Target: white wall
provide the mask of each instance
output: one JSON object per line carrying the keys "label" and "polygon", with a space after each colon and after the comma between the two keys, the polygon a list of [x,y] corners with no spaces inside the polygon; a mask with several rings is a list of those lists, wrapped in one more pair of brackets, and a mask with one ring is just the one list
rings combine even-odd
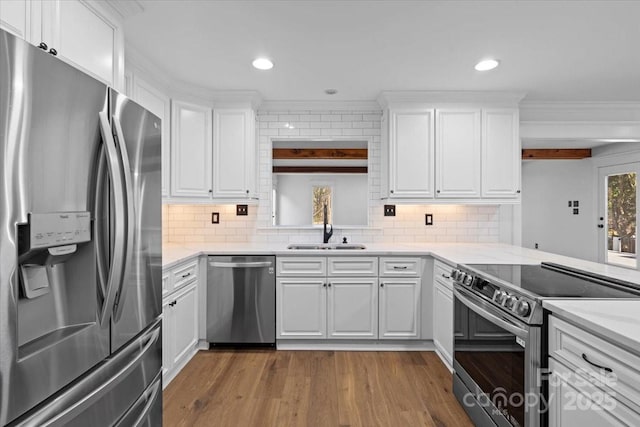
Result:
{"label": "white wall", "polygon": [[[537,242],[541,250],[588,260],[597,261],[598,255],[596,200],[596,185],[592,159],[581,160],[540,160],[524,161],[522,165],[522,243],[524,247],[534,248]],[[579,215],[573,215],[573,208],[568,207],[568,200],[579,201]]]}
{"label": "white wall", "polygon": [[338,226],[367,225],[368,197],[368,183],[366,174],[280,174],[277,176],[276,195],[278,225],[298,225],[307,226],[311,224],[312,218],[312,186],[325,185],[332,188],[332,223]]}

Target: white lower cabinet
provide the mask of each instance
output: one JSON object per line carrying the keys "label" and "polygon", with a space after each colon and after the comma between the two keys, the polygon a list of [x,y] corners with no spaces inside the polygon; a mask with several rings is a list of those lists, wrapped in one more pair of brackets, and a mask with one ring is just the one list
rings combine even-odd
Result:
{"label": "white lower cabinet", "polygon": [[381,278],[379,291],[379,339],[418,339],[420,332],[420,294],[421,282],[420,278]]}
{"label": "white lower cabinet", "polygon": [[276,289],[277,312],[276,321],[278,338],[287,339],[297,338],[312,339],[319,339],[326,338],[327,332],[326,324],[327,302],[326,282],[324,278],[278,278]]}
{"label": "white lower cabinet", "polygon": [[[421,258],[401,258],[353,257],[277,257],[277,339],[352,339],[356,340],[401,339],[420,339],[420,313],[421,277],[385,277],[389,273],[418,276]],[[380,270],[382,277],[378,278]]]}
{"label": "white lower cabinet", "polygon": [[327,308],[328,338],[344,339],[355,338],[376,339],[378,335],[378,278],[330,278],[328,285],[328,303]]}
{"label": "white lower cabinet", "polygon": [[549,379],[549,427],[568,427],[572,426],[587,427],[618,426],[640,426],[640,415],[618,400],[615,393],[608,392],[591,384],[588,379],[581,377],[580,372],[550,358],[549,368],[552,373]]}
{"label": "white lower cabinet", "polygon": [[434,322],[434,345],[446,362],[451,366],[453,365],[453,293],[452,289],[440,280],[434,280],[434,298],[433,302]]}
{"label": "white lower cabinet", "polygon": [[197,259],[191,259],[171,269],[163,271],[162,335],[163,339],[163,388],[167,385],[179,372],[193,356],[197,352],[198,332],[198,263]]}

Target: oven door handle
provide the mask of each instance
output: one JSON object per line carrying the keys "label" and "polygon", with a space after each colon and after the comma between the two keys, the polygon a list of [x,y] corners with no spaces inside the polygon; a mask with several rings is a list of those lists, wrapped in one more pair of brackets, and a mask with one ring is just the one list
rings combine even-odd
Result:
{"label": "oven door handle", "polygon": [[495,312],[493,308],[487,304],[481,301],[475,301],[465,295],[459,290],[454,288],[455,297],[467,307],[480,316],[515,335],[524,339],[528,339],[529,333],[527,329],[509,320],[503,318],[492,312]]}

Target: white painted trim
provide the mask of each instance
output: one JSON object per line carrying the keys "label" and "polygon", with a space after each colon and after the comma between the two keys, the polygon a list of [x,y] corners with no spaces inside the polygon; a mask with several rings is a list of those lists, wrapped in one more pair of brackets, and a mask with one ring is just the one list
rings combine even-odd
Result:
{"label": "white painted trim", "polygon": [[640,118],[640,102],[531,102],[523,101],[520,105],[520,111],[521,117],[526,121],[533,121],[546,120],[542,117],[546,117],[552,121],[593,120],[597,121],[608,120],[619,120],[623,118],[626,120],[635,120]]}
{"label": "white painted trim", "polygon": [[376,112],[381,110],[380,105],[375,101],[352,101],[348,100],[340,101],[310,100],[274,101],[268,100],[264,100],[259,107],[259,111],[269,112],[274,111],[280,112],[285,111],[351,111]]}
{"label": "white painted trim", "polygon": [[522,140],[571,140],[582,139],[587,140],[610,139],[640,139],[640,121],[525,121],[520,120],[520,136]]}
{"label": "white painted trim", "polygon": [[114,11],[122,18],[127,18],[132,16],[143,12],[144,8],[142,4],[139,0],[104,0],[105,4],[107,5]]}
{"label": "white painted trim", "polygon": [[418,198],[405,199],[386,197],[379,199],[385,204],[408,205],[443,205],[441,204],[450,205],[485,205],[490,206],[508,204],[521,204],[521,198],[519,194],[517,197],[511,199],[505,198],[496,199],[492,198],[461,199],[453,198],[448,199],[436,198],[431,199],[427,198],[418,199]]}
{"label": "white painted trim", "polygon": [[505,92],[483,91],[426,91],[412,90],[410,91],[382,91],[377,98],[378,104],[383,108],[388,108],[394,105],[405,106],[408,104],[428,104],[428,106],[435,104],[439,106],[448,106],[445,104],[459,104],[463,103],[468,106],[471,104],[478,104],[484,106],[517,106],[527,93],[523,92]]}
{"label": "white painted trim", "polygon": [[435,347],[432,340],[399,341],[389,340],[359,340],[355,341],[335,340],[277,340],[276,346],[277,350],[310,350],[333,351],[435,351]]}
{"label": "white painted trim", "polygon": [[434,351],[439,357],[442,362],[448,370],[452,373],[453,373],[453,367],[446,359],[439,348],[438,344],[436,344],[436,347]]}

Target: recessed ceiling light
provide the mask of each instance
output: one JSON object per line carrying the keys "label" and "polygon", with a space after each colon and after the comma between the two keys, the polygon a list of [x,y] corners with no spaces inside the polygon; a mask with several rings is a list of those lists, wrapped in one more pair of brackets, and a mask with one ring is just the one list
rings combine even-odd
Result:
{"label": "recessed ceiling light", "polygon": [[327,95],[333,95],[337,94],[338,91],[335,89],[326,89],[325,92]]}
{"label": "recessed ceiling light", "polygon": [[267,70],[272,69],[274,65],[272,61],[267,58],[256,58],[252,63],[253,67],[260,70]]}
{"label": "recessed ceiling light", "polygon": [[478,62],[475,66],[475,70],[480,71],[486,71],[491,70],[495,68],[499,65],[499,61],[494,59],[488,59]]}

